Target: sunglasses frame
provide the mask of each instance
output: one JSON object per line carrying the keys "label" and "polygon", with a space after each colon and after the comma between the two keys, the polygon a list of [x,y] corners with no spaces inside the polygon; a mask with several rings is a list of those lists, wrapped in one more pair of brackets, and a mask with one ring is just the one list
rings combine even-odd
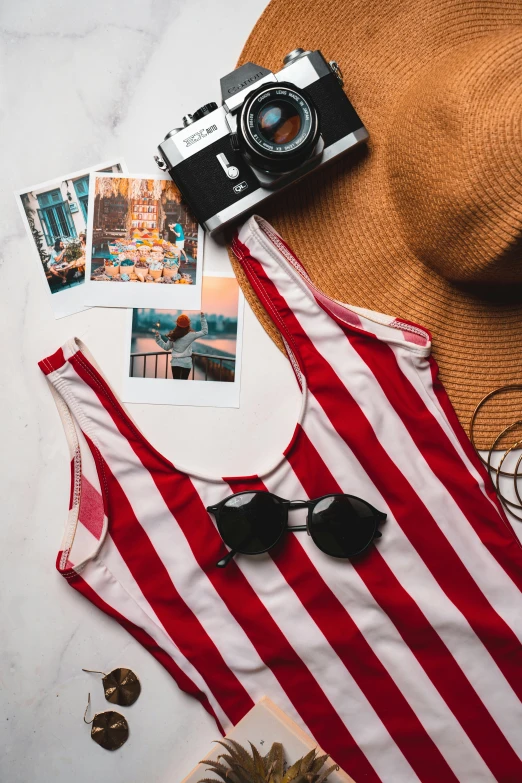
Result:
{"label": "sunglasses frame", "polygon": [[[218,503],[205,509],[215,517],[218,531],[223,542],[230,550],[226,557],[217,562],[217,567],[225,567],[235,554],[252,555],[264,554],[276,546],[282,538],[284,534],[290,531],[296,532],[305,531],[312,539],[316,547],[329,556],[339,559],[350,559],[363,553],[376,538],[380,538],[382,534],[378,529],[378,524],[386,520],[387,514],[378,510],[367,501],[356,496],[344,493],[329,493],[320,497],[308,500],[289,501],[265,490],[246,490],[228,496]],[[260,494],[269,495],[274,498],[283,506],[286,516],[278,538],[267,548],[254,552],[243,552],[238,549],[232,549],[223,536],[220,523],[221,510],[231,498],[247,494]],[[310,523],[315,506],[321,501],[327,498],[338,498],[340,497],[353,499],[362,503],[373,511],[372,518],[374,527],[372,535],[367,544],[355,553],[347,556],[331,554],[318,544],[310,530]],[[288,525],[288,511],[300,508],[308,508],[306,525]]]}

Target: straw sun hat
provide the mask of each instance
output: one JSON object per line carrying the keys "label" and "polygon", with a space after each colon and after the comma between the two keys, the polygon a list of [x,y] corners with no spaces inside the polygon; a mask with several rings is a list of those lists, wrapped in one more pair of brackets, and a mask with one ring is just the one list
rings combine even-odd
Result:
{"label": "straw sun hat", "polygon": [[[343,71],[345,89],[370,134],[369,145],[352,150],[332,165],[310,175],[259,209],[298,254],[314,281],[335,299],[405,318],[427,327],[433,335],[433,352],[440,368],[440,376],[465,429],[478,402],[488,391],[503,384],[522,382],[522,0],[272,0],[253,30],[241,56],[240,64],[250,60],[278,72],[284,55],[295,48],[320,49],[327,58],[336,60]],[[520,417],[522,399],[520,395],[501,395],[503,407],[486,405],[482,411],[477,445],[487,448],[507,423]],[[270,335],[282,346],[277,333],[250,287],[237,262],[232,263],[251,305]]]}

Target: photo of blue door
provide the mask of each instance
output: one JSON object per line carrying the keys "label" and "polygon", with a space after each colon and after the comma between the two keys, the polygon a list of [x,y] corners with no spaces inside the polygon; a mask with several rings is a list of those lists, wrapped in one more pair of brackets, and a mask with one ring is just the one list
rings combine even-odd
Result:
{"label": "photo of blue door", "polygon": [[83,214],[85,222],[87,223],[88,207],[89,183],[89,175],[83,177],[73,181],[74,186]]}
{"label": "photo of blue door", "polygon": [[73,239],[77,237],[76,231],[68,203],[63,198],[60,189],[56,189],[51,191],[37,195],[39,206],[38,212],[47,245],[51,246],[58,237],[62,238]]}

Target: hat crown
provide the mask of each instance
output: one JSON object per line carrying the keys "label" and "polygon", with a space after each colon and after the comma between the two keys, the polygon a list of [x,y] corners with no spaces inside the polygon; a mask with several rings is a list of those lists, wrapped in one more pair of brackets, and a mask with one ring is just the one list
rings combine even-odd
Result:
{"label": "hat crown", "polygon": [[448,280],[461,283],[507,285],[522,281],[522,27],[483,36],[463,46],[454,48],[442,58],[425,65],[395,106],[393,127],[403,129],[386,140],[388,182],[406,242],[421,261]]}

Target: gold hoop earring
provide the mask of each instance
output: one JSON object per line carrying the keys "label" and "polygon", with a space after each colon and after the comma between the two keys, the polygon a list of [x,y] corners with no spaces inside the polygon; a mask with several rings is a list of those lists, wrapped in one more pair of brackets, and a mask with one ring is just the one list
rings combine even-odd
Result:
{"label": "gold hoop earring", "polygon": [[95,713],[93,718],[90,722],[86,718],[90,705],[90,692],[88,698],[88,703],[84,715],[84,722],[89,725],[92,724],[91,733],[91,738],[102,747],[112,751],[120,748],[127,741],[129,734],[129,727],[127,721],[123,715],[113,711],[106,711],[99,713]]}
{"label": "gold hoop earring", "polygon": [[120,667],[113,670],[107,674],[102,671],[82,669],[83,671],[91,673],[98,673],[103,675],[103,682],[105,697],[110,703],[122,706],[130,706],[135,703],[141,692],[141,685],[137,676],[131,669]]}

